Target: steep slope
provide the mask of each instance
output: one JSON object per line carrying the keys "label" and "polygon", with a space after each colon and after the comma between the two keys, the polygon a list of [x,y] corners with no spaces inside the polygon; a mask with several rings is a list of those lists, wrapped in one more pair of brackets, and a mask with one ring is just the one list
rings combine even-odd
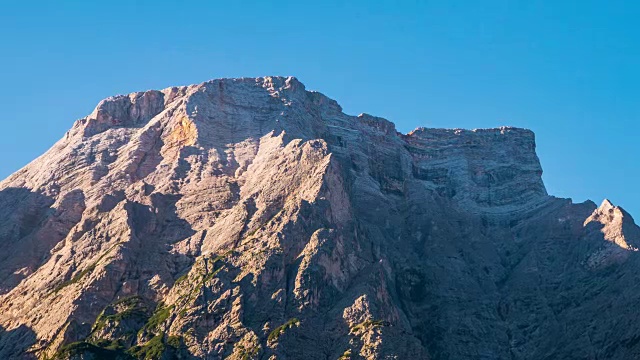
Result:
{"label": "steep slope", "polygon": [[320,93],[307,91],[296,78],[219,79],[197,85],[119,96],[103,100],[89,116],[80,120],[51,150],[0,184],[0,358],[15,359],[45,358],[250,359],[481,359],[630,358],[640,354],[640,324],[632,306],[640,299],[636,284],[640,231],[629,214],[605,200],[602,206],[549,197],[545,189],[532,131],[508,127],[482,130],[418,129],[407,135],[399,134],[390,121],[364,114],[356,117],[345,115],[338,104]]}

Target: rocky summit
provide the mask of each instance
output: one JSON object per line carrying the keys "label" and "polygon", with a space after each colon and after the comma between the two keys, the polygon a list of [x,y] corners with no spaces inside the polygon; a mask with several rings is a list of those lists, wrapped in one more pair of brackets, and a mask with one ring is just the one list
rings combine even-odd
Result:
{"label": "rocky summit", "polygon": [[201,84],[105,98],[89,116],[79,120],[50,150],[0,184],[0,359],[441,359],[628,359],[640,357],[640,256],[640,230],[628,213],[608,201],[577,203],[547,195],[532,131],[509,127],[473,130],[420,128],[408,134],[399,133],[392,122],[370,115],[346,116],[337,102],[306,87],[292,76],[212,80]]}

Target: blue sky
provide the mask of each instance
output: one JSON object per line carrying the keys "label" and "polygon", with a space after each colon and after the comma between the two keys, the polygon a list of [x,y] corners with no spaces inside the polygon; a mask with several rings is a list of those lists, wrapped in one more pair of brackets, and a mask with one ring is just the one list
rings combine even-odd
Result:
{"label": "blue sky", "polygon": [[530,128],[537,133],[538,152],[545,170],[544,179],[551,195],[599,202],[606,197],[640,218],[639,166],[640,92],[640,6],[631,1],[353,1],[347,2],[255,1],[121,1],[95,2],[63,1],[5,1],[0,4],[0,104],[2,111],[0,139],[0,178],[6,177],[49,148],[75,121],[89,113],[100,99],[115,94],[201,82],[212,78],[270,75],[295,75],[310,89],[318,90],[337,100],[350,115],[365,112],[393,120],[400,131],[407,132],[418,126],[476,128],[509,125]]}

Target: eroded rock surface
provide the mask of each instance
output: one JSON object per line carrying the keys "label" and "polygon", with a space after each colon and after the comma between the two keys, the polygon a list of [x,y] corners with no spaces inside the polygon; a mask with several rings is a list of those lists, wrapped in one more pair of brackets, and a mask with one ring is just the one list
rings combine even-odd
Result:
{"label": "eroded rock surface", "polygon": [[344,114],[338,104],[320,93],[308,91],[296,78],[267,77],[215,80],[197,85],[113,97],[102,101],[91,115],[77,121],[69,132],[45,154],[0,184],[0,358],[119,359],[627,359],[640,356],[640,322],[634,306],[640,301],[638,282],[640,231],[629,214],[606,200],[599,208],[592,202],[578,204],[546,194],[532,131],[508,127],[478,130],[418,129],[404,136],[387,120],[365,114],[355,117]]}

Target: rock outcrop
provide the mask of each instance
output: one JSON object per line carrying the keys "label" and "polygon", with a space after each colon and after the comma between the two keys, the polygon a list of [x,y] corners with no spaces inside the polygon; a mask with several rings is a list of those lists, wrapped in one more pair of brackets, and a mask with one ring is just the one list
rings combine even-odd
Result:
{"label": "rock outcrop", "polygon": [[103,100],[91,115],[77,121],[68,133],[46,153],[0,184],[0,358],[9,359],[544,359],[627,359],[640,356],[640,317],[637,313],[640,231],[628,213],[606,201],[599,208],[592,202],[578,204],[546,194],[532,131],[508,127],[478,130],[418,129],[406,135],[397,132],[392,122],[370,115],[348,116],[333,99],[307,89],[293,77],[218,79],[197,85],[118,96]]}

